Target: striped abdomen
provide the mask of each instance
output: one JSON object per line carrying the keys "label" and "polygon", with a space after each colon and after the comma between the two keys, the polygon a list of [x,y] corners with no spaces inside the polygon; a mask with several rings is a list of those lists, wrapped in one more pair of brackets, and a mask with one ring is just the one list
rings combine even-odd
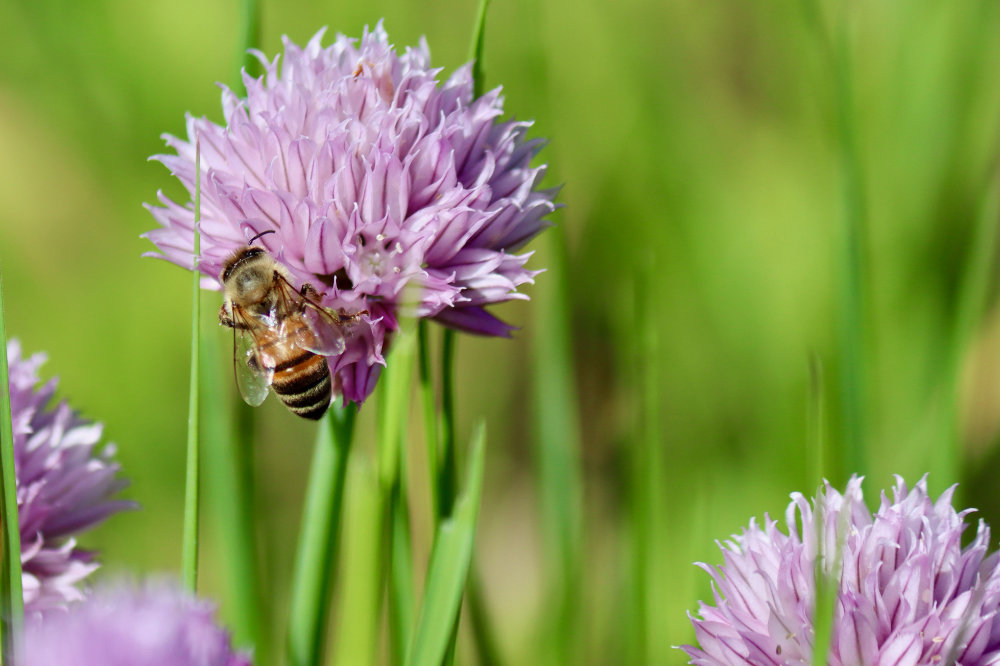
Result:
{"label": "striped abdomen", "polygon": [[[332,392],[331,376],[326,357],[318,355],[294,344],[285,337],[275,337],[258,349],[258,357],[266,366],[274,369],[270,387],[292,413],[305,418],[316,420],[322,417],[331,402]],[[301,322],[296,322],[300,327],[305,325]],[[286,323],[294,325],[289,318]]]}
{"label": "striped abdomen", "polygon": [[272,389],[291,412],[299,416],[314,420],[321,418],[328,408],[332,397],[330,372],[326,358],[305,350],[296,349],[297,355],[276,366],[272,382]]}

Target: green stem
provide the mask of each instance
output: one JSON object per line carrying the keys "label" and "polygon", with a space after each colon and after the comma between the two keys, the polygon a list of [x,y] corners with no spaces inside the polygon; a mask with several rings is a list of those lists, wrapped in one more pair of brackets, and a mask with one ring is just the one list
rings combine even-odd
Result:
{"label": "green stem", "polygon": [[482,579],[474,558],[471,563],[470,578],[467,582],[467,601],[473,640],[477,648],[480,666],[499,666],[502,662],[496,638],[493,632],[486,601]]}
{"label": "green stem", "polygon": [[408,646],[414,620],[415,602],[411,545],[409,531],[409,515],[406,503],[405,463],[406,451],[403,445],[412,389],[413,364],[416,353],[416,341],[413,327],[408,326],[398,333],[382,379],[379,400],[378,452],[381,530],[382,545],[381,550],[383,569],[388,586],[390,631],[393,653],[397,663],[402,663]]}
{"label": "green stem", "polygon": [[255,78],[261,74],[261,62],[247,51],[252,48],[256,48],[259,43],[260,25],[260,9],[257,0],[243,0],[240,4],[241,8],[240,15],[240,32],[241,38],[238,42],[240,47],[237,57],[237,78],[233,90],[242,90],[243,86],[241,71],[245,70],[250,76]]}
{"label": "green stem", "polygon": [[2,283],[0,279],[0,343],[3,347],[0,356],[0,484],[2,492],[3,539],[2,544],[3,576],[0,585],[0,641],[2,648],[2,663],[13,666],[19,661],[21,633],[23,622],[23,600],[20,540],[11,406],[10,402],[6,327]]}
{"label": "green stem", "polygon": [[483,94],[485,78],[483,64],[483,56],[485,32],[486,16],[489,0],[481,0],[478,7],[472,42],[470,46],[470,59],[473,63],[472,75],[473,79],[473,93],[476,98]]}
{"label": "green stem", "polygon": [[429,339],[430,335],[426,320],[420,319],[417,329],[419,388],[423,413],[426,452],[427,458],[429,485],[431,496],[431,507],[434,518],[435,526],[440,515],[440,502],[438,490],[438,448],[439,444],[438,421],[431,370],[429,346]]}
{"label": "green stem", "polygon": [[407,649],[411,640],[415,618],[416,598],[413,574],[412,542],[409,524],[409,511],[405,496],[405,486],[399,482],[393,489],[390,514],[391,527],[390,544],[390,631],[392,639],[394,663],[402,665],[405,661]]}
{"label": "green stem", "polygon": [[207,483],[217,500],[209,503],[216,507],[215,525],[221,536],[221,546],[225,555],[227,586],[232,598],[234,640],[239,646],[253,647],[259,661],[270,655],[266,628],[271,625],[262,618],[263,598],[260,588],[258,551],[256,540],[252,463],[253,442],[252,429],[238,432],[234,424],[239,414],[253,415],[253,411],[237,396],[228,394],[224,380],[229,376],[219,371],[225,365],[219,335],[207,335],[204,341],[203,368],[202,375],[205,386],[205,416],[204,431]]}
{"label": "green stem", "polygon": [[993,159],[990,164],[989,172],[990,177],[985,196],[981,200],[971,243],[971,256],[963,276],[944,381],[949,403],[945,418],[945,431],[941,446],[935,447],[933,468],[943,484],[949,484],[958,480],[961,452],[961,435],[959,429],[960,406],[958,389],[964,355],[973,336],[975,327],[981,323],[988,300],[989,287],[996,258],[996,246],[1000,232],[1000,180],[996,176],[999,159]]}
{"label": "green stem", "polygon": [[582,499],[581,463],[579,450],[581,438],[577,408],[579,401],[576,391],[575,373],[571,356],[571,300],[566,282],[567,264],[565,236],[560,228],[555,228],[542,239],[550,262],[549,278],[538,295],[538,325],[533,340],[532,356],[536,370],[532,387],[534,396],[535,460],[539,493],[544,562],[544,579],[547,585],[547,621],[541,632],[548,662],[575,663],[581,659],[579,630],[581,591]]}
{"label": "green stem", "polygon": [[332,584],[335,574],[348,455],[351,447],[356,410],[352,404],[342,409],[332,407],[321,421],[309,477],[301,531],[294,570],[288,636],[289,663],[293,666],[317,666],[322,660]]}
{"label": "green stem", "polygon": [[438,517],[439,521],[451,515],[456,493],[456,468],[454,382],[455,333],[452,329],[445,329],[442,337],[441,378],[442,386],[441,439],[440,458],[438,470],[438,491],[439,507]]}
{"label": "green stem", "polygon": [[200,142],[196,140],[196,183],[195,188],[194,239],[192,278],[192,327],[187,445],[184,519],[182,553],[182,580],[188,589],[195,593],[197,588],[200,475],[199,463],[200,389],[199,376],[200,362],[200,273],[198,268],[200,251],[200,195],[201,185],[200,162]]}
{"label": "green stem", "polygon": [[837,120],[844,202],[844,234],[841,258],[840,340],[842,363],[842,392],[845,432],[841,476],[864,475],[867,470],[866,450],[867,440],[866,408],[868,400],[866,369],[865,262],[866,203],[861,163],[853,111],[854,106],[847,30],[843,17],[838,23],[833,56]]}
{"label": "green stem", "polygon": [[465,492],[455,505],[455,511],[436,530],[425,582],[424,593],[416,626],[406,659],[407,666],[438,666],[447,660],[448,653],[453,653],[461,602],[471,560],[482,487],[485,439],[485,427],[479,423],[475,428],[469,448],[470,452]]}
{"label": "green stem", "polygon": [[[457,468],[455,445],[454,365],[455,347],[455,332],[451,329],[445,329],[442,340],[442,375],[441,454],[438,482],[439,513],[437,525],[451,517],[453,512],[457,486]],[[447,649],[442,663],[446,666],[453,665],[456,648],[460,616],[461,600],[459,600],[459,612],[456,613]]]}

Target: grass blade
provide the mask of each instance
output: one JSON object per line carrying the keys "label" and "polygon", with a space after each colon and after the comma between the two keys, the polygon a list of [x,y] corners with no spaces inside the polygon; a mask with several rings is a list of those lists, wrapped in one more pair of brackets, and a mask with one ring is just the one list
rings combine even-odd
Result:
{"label": "grass blade", "polygon": [[933,448],[934,454],[931,467],[943,485],[958,481],[961,462],[961,439],[959,423],[961,410],[959,391],[963,358],[975,333],[975,327],[981,324],[987,305],[990,285],[996,261],[996,246],[1000,230],[1000,179],[995,175],[1000,160],[994,159],[990,165],[988,186],[977,211],[971,247],[971,256],[966,262],[959,293],[957,310],[949,348],[943,383],[949,403],[944,415],[945,423],[941,444]]}
{"label": "grass blade", "polygon": [[845,480],[852,474],[865,475],[867,468],[867,422],[866,413],[869,396],[867,384],[867,340],[866,291],[867,283],[866,258],[867,208],[865,187],[855,119],[852,73],[846,7],[839,7],[833,26],[828,24],[819,0],[803,0],[802,4],[808,29],[813,31],[833,79],[834,119],[836,128],[838,160],[842,191],[843,219],[839,249],[837,337],[840,365],[840,388],[842,416],[841,456],[830,476],[837,482]]}
{"label": "grass blade", "polygon": [[428,568],[424,595],[417,625],[406,661],[407,666],[439,666],[449,649],[458,617],[471,557],[482,488],[485,440],[485,427],[481,424],[476,427],[472,438],[466,490],[456,503],[453,515],[441,523],[437,530]]}
{"label": "grass blade", "polygon": [[314,454],[311,465],[303,516],[303,520],[294,569],[288,635],[289,663],[293,666],[314,666],[322,661],[326,625],[329,612],[331,584],[335,576],[348,454],[351,448],[356,409],[352,404],[344,408],[332,406],[320,423]]}
{"label": "grass blade", "polygon": [[379,421],[379,477],[382,488],[391,488],[400,480],[401,460],[403,453],[402,444],[409,408],[413,365],[416,352],[416,336],[409,330],[398,332],[393,347],[382,381],[381,417]]}
{"label": "grass blade", "polygon": [[483,58],[486,16],[489,0],[480,0],[470,50],[469,58],[473,62],[472,71],[474,96],[479,97],[484,93],[484,77]]}
{"label": "grass blade", "polygon": [[234,395],[233,401],[227,400],[226,374],[219,372],[232,357],[223,351],[219,335],[206,335],[204,340],[203,367],[202,376],[206,390],[204,394],[204,445],[207,467],[207,486],[218,500],[209,503],[215,507],[215,527],[220,533],[232,613],[231,626],[236,644],[253,648],[258,657],[269,655],[269,636],[265,629],[270,623],[264,621],[254,514],[252,459],[252,441],[246,441],[237,434],[231,404],[235,402],[238,410],[249,412],[244,402]]}
{"label": "grass blade", "polygon": [[391,505],[390,600],[390,633],[392,638],[394,663],[401,664],[405,662],[406,652],[412,637],[416,611],[416,597],[413,573],[412,541],[410,532],[409,511],[405,496],[405,487],[398,483],[392,496]]}
{"label": "grass blade", "polygon": [[841,250],[839,340],[842,369],[842,393],[844,418],[843,458],[839,476],[846,478],[852,474],[865,475],[867,470],[867,437],[866,410],[869,400],[866,366],[867,319],[865,315],[865,289],[867,276],[865,266],[866,205],[864,183],[855,124],[852,77],[846,21],[846,17],[840,17],[834,42],[833,63],[841,176],[843,183],[844,226]]}
{"label": "grass blade", "polygon": [[192,275],[192,326],[188,429],[182,557],[182,579],[186,587],[193,592],[197,589],[200,472],[199,466],[200,388],[199,376],[200,364],[200,275],[198,268],[200,249],[200,198],[201,182],[200,159],[200,142],[196,141],[196,174],[195,195],[193,268]]}
{"label": "grass blade", "polygon": [[430,344],[430,334],[426,320],[421,319],[418,324],[417,331],[418,359],[418,383],[421,401],[423,416],[428,473],[431,496],[431,507],[436,527],[440,514],[440,500],[438,496],[438,449],[439,445],[438,416],[431,373]]}
{"label": "grass blade", "polygon": [[566,264],[564,237],[561,229],[555,228],[546,235],[551,266],[545,285],[539,284],[538,326],[534,337],[533,360],[537,368],[533,384],[535,411],[535,453],[541,506],[545,577],[549,587],[545,597],[551,600],[549,624],[544,627],[543,634],[547,642],[547,661],[555,663],[576,663],[579,659],[576,629],[578,621],[581,530],[582,524],[582,486],[579,449],[581,440],[570,338],[569,291],[565,282]]}
{"label": "grass blade", "polygon": [[259,43],[260,25],[260,8],[257,0],[243,0],[240,4],[240,47],[237,57],[237,78],[233,90],[243,90],[241,73],[244,69],[250,76],[255,78],[261,74],[261,63],[257,58],[248,52],[251,48],[256,48]]}
{"label": "grass blade", "polygon": [[383,379],[380,407],[378,455],[379,459],[380,515],[383,521],[384,557],[388,570],[390,632],[394,657],[398,663],[402,663],[411,636],[415,610],[415,600],[411,543],[409,528],[409,514],[406,502],[405,463],[405,450],[403,443],[410,401],[414,360],[417,352],[416,331],[412,328],[400,332],[396,339]]}
{"label": "grass blade", "polygon": [[452,514],[457,488],[457,464],[455,446],[454,389],[455,330],[445,329],[442,336],[441,375],[441,405],[440,432],[441,439],[440,454],[437,465],[438,473],[437,481],[438,513],[438,524]]}
{"label": "grass blade", "polygon": [[3,664],[14,665],[20,653],[19,645],[24,613],[23,602],[20,532],[16,488],[16,480],[7,352],[7,342],[2,283],[0,278],[0,344],[2,348],[0,355],[0,485],[2,489],[2,516],[3,520],[2,553],[3,572],[0,581],[0,642]]}
{"label": "grass blade", "polygon": [[379,664],[380,647],[379,640],[382,623],[382,604],[384,593],[384,509],[378,481],[378,471],[366,455],[352,455],[348,461],[345,504],[341,521],[343,533],[337,584],[338,618],[335,643],[331,650],[332,654],[321,663],[333,666],[353,666],[357,664]]}

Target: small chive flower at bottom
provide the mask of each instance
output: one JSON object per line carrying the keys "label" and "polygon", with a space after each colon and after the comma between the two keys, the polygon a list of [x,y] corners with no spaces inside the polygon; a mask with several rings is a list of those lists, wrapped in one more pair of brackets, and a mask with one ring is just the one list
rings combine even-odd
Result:
{"label": "small chive flower at bottom", "polygon": [[860,478],[853,477],[842,495],[827,484],[812,502],[796,492],[786,512],[787,533],[766,515],[762,527],[752,519],[747,529],[722,544],[723,565],[698,564],[713,577],[714,604],[700,603],[699,617],[692,619],[698,644],[683,646],[693,665],[811,664],[814,633],[815,569],[818,553],[829,569],[838,562],[838,588],[828,663],[832,666],[958,663],[967,666],[1000,663],[1000,576],[997,553],[989,553],[989,528],[980,520],[975,537],[963,549],[961,539],[969,509],[958,513],[952,505],[953,486],[934,501],[928,495],[925,476],[912,490],[897,476],[891,500],[883,493],[878,510],[873,515],[864,504]]}
{"label": "small chive flower at bottom", "polygon": [[166,581],[153,581],[138,587],[124,583],[98,589],[83,602],[71,605],[68,609],[27,618],[24,640],[24,666],[249,666],[251,661],[247,655],[234,652],[227,632],[214,623],[214,605],[191,596],[177,585]]}

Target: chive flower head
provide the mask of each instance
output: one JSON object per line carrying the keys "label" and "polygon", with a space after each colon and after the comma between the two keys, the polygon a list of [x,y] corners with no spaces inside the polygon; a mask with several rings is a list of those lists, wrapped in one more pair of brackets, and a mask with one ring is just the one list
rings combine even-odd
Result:
{"label": "chive flower head", "polygon": [[23,359],[19,341],[10,339],[7,348],[14,447],[14,456],[22,567],[22,581],[25,608],[28,613],[45,611],[83,598],[77,584],[97,568],[93,553],[79,548],[73,536],[97,525],[115,512],[135,507],[134,503],[114,498],[127,482],[118,477],[119,465],[114,460],[115,447],[109,444],[97,451],[102,435],[102,425],[84,420],[63,401],[49,407],[57,382],[53,379],[39,386],[38,368],[46,359],[41,353]]}
{"label": "chive flower head", "polygon": [[723,565],[699,565],[713,577],[713,603],[700,603],[699,617],[692,619],[698,644],[683,646],[692,664],[710,665],[755,664],[808,664],[812,662],[816,569],[838,580],[830,647],[826,662],[832,666],[864,665],[874,666],[958,663],[967,666],[1000,663],[1000,573],[997,553],[989,553],[989,528],[980,520],[974,538],[963,548],[961,541],[968,510],[958,511],[952,506],[953,487],[934,500],[928,494],[925,477],[911,489],[897,476],[891,498],[883,493],[878,510],[872,515],[863,502],[861,478],[853,477],[842,495],[827,484],[812,502],[796,492],[785,514],[786,530],[767,516],[761,526],[752,519],[747,529],[721,544]]}
{"label": "chive flower head", "polygon": [[138,586],[121,583],[97,589],[83,601],[65,610],[27,618],[24,639],[24,666],[251,666],[250,657],[233,650],[228,633],[216,624],[214,606],[183,591],[173,583],[154,581]]}
{"label": "chive flower head", "polygon": [[[537,272],[524,267],[530,255],[519,250],[545,227],[557,191],[538,188],[546,167],[530,165],[542,142],[525,138],[531,123],[501,119],[503,103],[499,88],[475,98],[470,64],[441,81],[425,42],[397,53],[380,22],[356,41],[339,34],[325,47],[321,30],[302,48],[285,37],[283,56],[271,60],[257,52],[266,72],[257,80],[244,73],[245,99],[223,86],[223,124],[188,116],[186,138],[165,135],[166,144],[177,154],[155,155],[193,195],[197,178],[201,179],[201,255],[197,264],[205,287],[219,289],[219,271],[233,251],[264,231],[258,242],[288,271],[297,288],[308,282],[321,293],[322,305],[346,314],[369,312],[352,330],[343,353],[328,358],[338,391],[359,404],[372,391],[384,360],[383,352],[402,315],[431,318],[453,328],[490,336],[507,336],[513,328],[487,310],[493,304],[527,297],[517,288],[532,281]],[[160,192],[158,205],[148,207],[161,226],[145,235],[158,249],[157,256],[186,268],[193,269],[194,206],[175,202]],[[201,145],[201,173],[196,173],[196,143]]]}

